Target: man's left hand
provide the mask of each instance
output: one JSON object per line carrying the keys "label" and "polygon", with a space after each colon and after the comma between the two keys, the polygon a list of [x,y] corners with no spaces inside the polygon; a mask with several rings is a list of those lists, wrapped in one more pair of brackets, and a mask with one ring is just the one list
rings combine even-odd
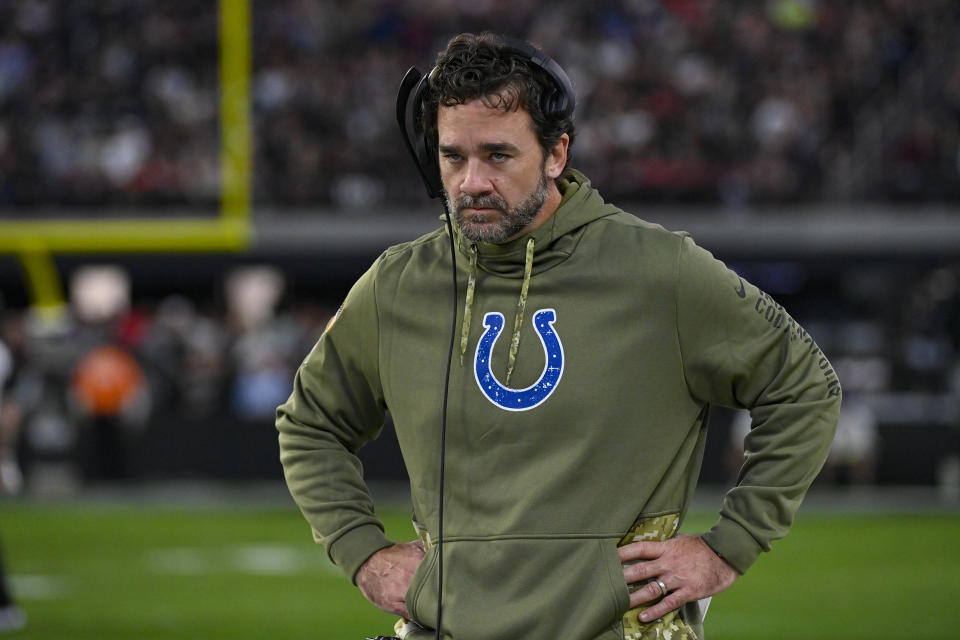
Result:
{"label": "man's left hand", "polygon": [[[738,572],[720,557],[699,536],[680,535],[663,542],[644,541],[628,544],[618,550],[621,562],[641,561],[624,567],[624,575],[628,584],[651,581],[630,595],[630,604],[632,608],[665,596],[661,601],[647,609],[640,616],[641,621],[650,622],[687,603],[711,596],[728,588],[739,576]],[[665,595],[658,581],[667,589]]]}

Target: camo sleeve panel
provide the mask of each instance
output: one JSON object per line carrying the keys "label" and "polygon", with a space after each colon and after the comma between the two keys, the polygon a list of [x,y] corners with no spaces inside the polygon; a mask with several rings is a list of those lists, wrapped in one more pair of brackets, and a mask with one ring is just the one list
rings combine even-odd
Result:
{"label": "camo sleeve panel", "polygon": [[[697,633],[681,616],[678,611],[672,611],[659,619],[648,623],[640,622],[639,614],[660,600],[658,600],[629,610],[623,617],[624,640],[699,640]],[[618,543],[618,547],[641,541],[663,541],[671,538],[676,534],[680,519],[678,513],[656,516],[640,516]],[[637,583],[628,586],[631,593],[643,587],[645,583]]]}

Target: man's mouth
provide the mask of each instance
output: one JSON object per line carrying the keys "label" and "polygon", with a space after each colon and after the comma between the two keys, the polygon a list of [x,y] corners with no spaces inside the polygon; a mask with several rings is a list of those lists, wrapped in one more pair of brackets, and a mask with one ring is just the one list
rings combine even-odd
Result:
{"label": "man's mouth", "polygon": [[503,217],[503,211],[496,207],[477,207],[461,207],[459,211],[459,216],[467,222],[474,224],[485,224],[496,220],[498,216]]}
{"label": "man's mouth", "polygon": [[465,196],[457,203],[459,212],[463,215],[474,216],[488,216],[496,213],[503,215],[506,208],[506,204],[493,197],[469,197]]}

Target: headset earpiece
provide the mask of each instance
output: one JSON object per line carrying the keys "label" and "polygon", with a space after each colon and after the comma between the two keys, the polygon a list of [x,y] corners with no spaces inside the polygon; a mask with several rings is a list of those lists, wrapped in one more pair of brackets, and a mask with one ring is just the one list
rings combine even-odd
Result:
{"label": "headset earpiece", "polygon": [[416,67],[411,67],[404,76],[398,92],[396,107],[396,115],[406,147],[412,155],[426,187],[430,198],[442,197],[443,189],[437,156],[427,141],[421,118],[423,96],[428,86],[429,75],[422,75]]}
{"label": "headset earpiece", "polygon": [[[423,101],[433,69],[425,76],[415,67],[410,67],[402,80],[397,94],[396,113],[398,122],[405,145],[413,157],[426,187],[429,197],[434,198],[441,197],[444,193],[436,150],[427,139],[421,118]],[[541,96],[541,108],[548,117],[560,119],[570,117],[574,111],[576,99],[570,79],[558,63],[526,41],[504,37],[504,48],[507,52],[541,68],[555,85]]]}
{"label": "headset earpiece", "polygon": [[541,106],[544,114],[552,118],[561,119],[571,116],[575,107],[576,97],[570,80],[563,68],[554,60],[526,41],[508,37],[504,37],[504,48],[511,53],[541,68],[553,82],[554,86],[542,95]]}

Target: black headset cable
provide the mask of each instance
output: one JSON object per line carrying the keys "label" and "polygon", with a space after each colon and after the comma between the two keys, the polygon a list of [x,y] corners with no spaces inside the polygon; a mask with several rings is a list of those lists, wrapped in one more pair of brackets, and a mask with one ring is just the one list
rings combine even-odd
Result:
{"label": "black headset cable", "polygon": [[445,448],[451,365],[453,359],[457,324],[458,298],[457,266],[456,259],[456,247],[449,207],[445,206],[444,210],[449,241],[451,250],[452,270],[452,299],[453,305],[451,329],[446,368],[442,407],[440,443],[439,489],[437,543],[438,563],[438,589],[435,636],[435,640],[441,640],[441,631],[444,571],[443,562],[444,493],[445,481]]}

